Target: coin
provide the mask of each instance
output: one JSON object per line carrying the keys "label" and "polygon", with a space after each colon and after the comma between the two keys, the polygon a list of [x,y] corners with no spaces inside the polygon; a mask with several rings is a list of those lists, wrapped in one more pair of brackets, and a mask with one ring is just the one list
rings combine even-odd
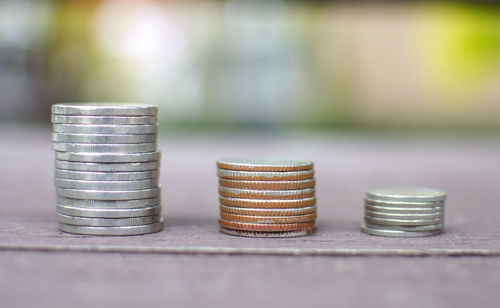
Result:
{"label": "coin", "polygon": [[161,188],[157,187],[148,189],[139,190],[117,191],[88,190],[62,188],[56,187],[56,193],[63,197],[78,199],[110,200],[126,200],[145,199],[150,198],[159,197],[161,192]]}
{"label": "coin", "polygon": [[218,168],[231,170],[252,171],[293,171],[308,170],[313,169],[313,163],[309,161],[298,159],[278,158],[271,157],[267,158],[233,158],[221,159],[217,163]]}
{"label": "coin", "polygon": [[375,211],[387,213],[404,214],[426,214],[443,213],[443,209],[441,206],[425,208],[406,208],[376,206],[376,205],[365,204],[365,210],[371,211]]}
{"label": "coin", "polygon": [[444,227],[442,223],[430,225],[416,226],[411,226],[389,225],[383,225],[371,224],[367,222],[364,222],[365,226],[371,228],[388,230],[407,231],[411,232],[428,231],[433,231],[440,230]]}
{"label": "coin", "polygon": [[78,217],[65,215],[61,214],[57,214],[59,222],[66,224],[84,226],[110,227],[142,225],[154,223],[159,221],[162,215],[144,216],[140,217],[120,218],[96,218]]}
{"label": "coin", "polygon": [[291,199],[281,200],[277,199],[273,200],[265,199],[251,199],[231,198],[220,196],[219,198],[220,202],[224,205],[237,207],[256,208],[272,208],[276,209],[283,208],[283,209],[290,208],[299,208],[303,207],[312,206],[316,204],[316,198],[314,197],[299,199]]}
{"label": "coin", "polygon": [[222,219],[230,221],[243,222],[257,223],[264,224],[270,224],[295,223],[310,222],[315,220],[316,214],[299,215],[291,216],[263,216],[243,215],[239,215],[231,214],[221,211],[220,216]]}
{"label": "coin", "polygon": [[61,124],[53,124],[53,131],[57,133],[72,134],[87,134],[122,135],[132,135],[153,134],[157,134],[158,129],[158,125],[91,125],[83,125]]}
{"label": "coin", "polygon": [[314,197],[315,193],[315,189],[288,190],[250,190],[222,187],[222,185],[219,189],[219,194],[225,197],[240,198],[270,199],[294,199]]}
{"label": "coin", "polygon": [[289,181],[310,179],[314,177],[314,170],[299,171],[289,172],[262,172],[242,171],[238,171],[223,169],[218,169],[217,171],[220,178],[237,180],[268,181]]}
{"label": "coin", "polygon": [[76,116],[56,115],[52,115],[52,123],[71,124],[99,125],[140,125],[157,124],[157,116],[129,116],[131,117],[123,116]]}
{"label": "coin", "polygon": [[136,190],[152,188],[158,185],[158,179],[150,179],[131,181],[93,181],[77,180],[69,179],[55,178],[54,180],[55,186],[61,188],[77,189],[90,190],[97,190],[101,191],[104,190],[115,191]]}
{"label": "coin", "polygon": [[56,167],[55,172],[55,177],[65,179],[83,180],[92,181],[130,181],[148,179],[154,179],[158,178],[159,174],[158,170],[153,170],[134,172],[100,172],[78,171],[58,169]]}
{"label": "coin", "polygon": [[64,143],[54,142],[52,146],[55,151],[68,152],[100,153],[138,153],[151,152],[156,151],[157,147],[157,143],[147,143],[125,144],[94,144],[72,143]]}
{"label": "coin", "polygon": [[75,115],[80,116],[84,115],[93,116],[148,116],[152,115],[156,117],[158,110],[157,106],[147,105],[100,103],[63,103],[52,105],[52,115]]}
{"label": "coin", "polygon": [[56,199],[57,204],[69,207],[99,209],[129,209],[144,208],[154,206],[161,204],[161,200],[159,197],[139,199],[133,200],[103,200],[81,199],[75,199],[63,197],[58,195]]}
{"label": "coin", "polygon": [[219,224],[220,226],[228,229],[232,229],[250,231],[263,231],[267,232],[282,231],[295,231],[303,229],[310,228],[314,227],[314,222],[299,223],[277,224],[267,224],[247,223],[237,222],[224,220],[219,218]]}
{"label": "coin", "polygon": [[60,160],[78,162],[110,163],[129,163],[144,162],[159,161],[161,157],[161,153],[158,151],[153,152],[145,153],[82,153],[60,152],[56,152],[56,159]]}
{"label": "coin", "polygon": [[366,193],[366,198],[370,200],[385,201],[396,201],[417,202],[421,202],[444,201],[446,198],[446,192],[439,190],[430,188],[414,187],[396,187],[392,188],[387,188],[371,190]]}
{"label": "coin", "polygon": [[406,214],[390,213],[386,213],[377,211],[373,211],[365,210],[365,214],[371,217],[387,219],[413,220],[420,220],[439,219],[443,217],[443,213],[421,214]]}
{"label": "coin", "polygon": [[57,213],[65,215],[82,217],[93,218],[122,218],[139,217],[156,215],[161,214],[162,206],[159,204],[149,207],[130,209],[106,208],[107,209],[95,208],[80,208],[68,206],[57,204],[56,207]]}
{"label": "coin", "polygon": [[220,205],[220,210],[227,213],[241,215],[267,216],[286,216],[303,215],[316,213],[316,206],[311,206],[300,208],[283,208],[273,209],[253,208],[249,208],[233,207],[224,205]]}
{"label": "coin", "polygon": [[55,167],[60,170],[67,170],[89,172],[103,172],[107,173],[134,172],[141,172],[145,171],[150,172],[157,172],[160,167],[160,162],[158,161],[147,162],[129,163],[97,163],[75,162],[59,160],[55,160]]}
{"label": "coin", "polygon": [[85,235],[106,235],[110,236],[115,235],[115,236],[130,235],[140,235],[158,232],[163,229],[163,218],[158,222],[144,225],[132,226],[108,227],[100,227],[78,226],[60,223],[59,227],[61,231],[69,233]]}
{"label": "coin", "polygon": [[220,226],[220,231],[223,233],[236,236],[248,237],[261,238],[287,238],[305,236],[312,234],[316,231],[316,227],[309,228],[296,231],[272,232],[247,231],[228,229]]}
{"label": "coin", "polygon": [[380,229],[370,228],[362,224],[361,227],[361,231],[368,234],[381,236],[394,237],[421,237],[435,235],[441,233],[441,230],[427,231],[422,231],[414,232],[394,230]]}
{"label": "coin", "polygon": [[119,135],[115,134],[111,135],[93,134],[75,134],[53,133],[52,137],[52,141],[55,142],[81,143],[84,144],[125,144],[148,143],[155,143],[157,138],[156,134],[149,134],[127,135]]}
{"label": "coin", "polygon": [[366,222],[373,224],[382,225],[393,225],[410,226],[431,225],[435,224],[439,224],[442,220],[441,218],[433,219],[423,219],[419,220],[415,219],[410,220],[396,219],[376,218],[365,214],[364,218]]}
{"label": "coin", "polygon": [[440,206],[443,206],[444,202],[443,201],[425,202],[417,202],[395,201],[380,201],[368,199],[365,199],[365,204],[369,205],[373,205],[386,207],[407,208],[432,208]]}
{"label": "coin", "polygon": [[313,188],[315,185],[315,180],[313,179],[304,180],[296,181],[247,181],[237,180],[219,179],[219,185],[230,188],[250,189],[261,190],[292,190],[309,188]]}

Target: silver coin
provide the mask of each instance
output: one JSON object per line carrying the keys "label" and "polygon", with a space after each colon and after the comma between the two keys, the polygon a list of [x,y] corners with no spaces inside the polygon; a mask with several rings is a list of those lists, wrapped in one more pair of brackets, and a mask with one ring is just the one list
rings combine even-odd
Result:
{"label": "silver coin", "polygon": [[72,143],[64,143],[54,142],[52,147],[55,151],[70,152],[98,153],[138,153],[153,152],[157,150],[157,143],[148,143],[126,144],[94,144]]}
{"label": "silver coin", "polygon": [[410,231],[409,232],[431,231],[442,230],[444,225],[442,223],[430,225],[418,226],[410,226],[388,225],[383,225],[371,224],[367,222],[364,222],[365,226],[371,228],[385,230]]}
{"label": "silver coin", "polygon": [[78,217],[60,214],[58,212],[57,216],[60,223],[72,225],[85,226],[110,227],[128,226],[132,226],[149,224],[154,223],[160,221],[161,215],[145,216],[140,217],[118,218],[96,218]]}
{"label": "silver coin", "polygon": [[217,173],[220,178],[236,180],[251,180],[266,181],[295,180],[299,180],[310,179],[314,177],[314,170],[299,171],[285,172],[265,172],[243,171],[238,171],[218,168]]}
{"label": "silver coin", "polygon": [[114,103],[92,103],[64,103],[52,105],[52,114],[84,116],[82,115],[93,116],[156,116],[158,112],[157,106],[147,105],[126,104]]}
{"label": "silver coin", "polygon": [[123,116],[76,116],[56,115],[52,115],[52,123],[57,124],[71,124],[98,125],[148,125],[157,123],[157,116],[129,116],[131,117]]}
{"label": "silver coin", "polygon": [[425,214],[444,213],[443,208],[442,206],[423,208],[415,208],[393,207],[386,207],[375,205],[365,204],[365,209],[367,210],[387,213],[404,214],[409,214],[407,215],[416,214]]}
{"label": "silver coin", "polygon": [[154,170],[135,172],[96,172],[78,171],[58,169],[56,168],[54,174],[56,178],[69,179],[77,180],[98,181],[131,181],[149,179],[157,179],[159,175],[158,170]]}
{"label": "silver coin", "polygon": [[396,201],[417,202],[421,202],[444,201],[446,198],[446,192],[439,190],[430,188],[416,187],[395,187],[391,188],[376,189],[371,190],[366,193],[366,198],[370,200],[387,201]]}
{"label": "silver coin", "polygon": [[57,203],[56,208],[57,213],[70,216],[82,217],[91,218],[122,218],[139,217],[157,215],[161,214],[162,208],[160,204],[155,205],[150,207],[143,208],[127,209],[111,209],[89,208],[80,208],[61,205]]}
{"label": "silver coin", "polygon": [[361,231],[368,234],[373,235],[383,236],[390,237],[421,237],[430,236],[438,234],[442,232],[442,230],[427,231],[423,231],[415,232],[395,230],[377,229],[368,227],[363,224],[361,226]]}
{"label": "silver coin", "polygon": [[117,191],[88,190],[62,188],[56,187],[56,192],[59,196],[76,199],[82,199],[105,200],[125,200],[146,199],[160,197],[161,193],[161,188],[157,187],[148,189],[139,190]]}
{"label": "silver coin", "polygon": [[63,188],[75,189],[92,190],[105,190],[113,191],[118,190],[118,191],[146,189],[156,187],[159,183],[158,179],[150,179],[131,181],[94,181],[78,180],[70,179],[54,178],[54,182],[56,187]]}
{"label": "silver coin", "polygon": [[137,163],[95,163],[73,162],[68,161],[56,160],[55,163],[55,167],[60,170],[66,170],[89,172],[103,172],[107,173],[122,172],[147,172],[152,171],[157,172],[160,167],[160,162],[158,161]]}
{"label": "silver coin", "polygon": [[74,134],[52,133],[52,141],[55,142],[76,143],[89,144],[125,144],[148,143],[156,143],[157,139],[157,134],[122,135],[118,135],[78,134]]}
{"label": "silver coin", "polygon": [[130,135],[153,134],[157,134],[158,130],[158,125],[79,125],[57,124],[53,124],[53,131],[58,133],[69,134],[87,134],[122,135]]}
{"label": "silver coin", "polygon": [[420,214],[408,214],[390,213],[386,213],[378,211],[375,211],[365,210],[365,215],[367,215],[371,217],[387,219],[413,220],[421,220],[436,219],[441,218],[443,217],[443,213]]}
{"label": "silver coin", "polygon": [[314,197],[315,193],[315,189],[309,188],[310,189],[290,190],[253,190],[230,188],[219,186],[219,192],[223,197],[242,198],[269,199],[294,199]]}
{"label": "silver coin", "polygon": [[444,202],[442,201],[426,202],[416,202],[394,201],[380,201],[369,199],[365,199],[365,204],[387,207],[406,208],[431,208],[441,206],[441,208],[444,204]]}
{"label": "silver coin", "polygon": [[378,218],[366,215],[364,216],[365,222],[367,222],[372,224],[383,225],[392,225],[411,226],[432,225],[441,223],[442,222],[442,218],[432,219],[413,220],[394,219]]}
{"label": "silver coin", "polygon": [[313,169],[313,163],[310,161],[299,159],[280,158],[272,157],[265,158],[228,158],[217,161],[218,168],[224,169],[248,171],[293,171],[308,170]]}
{"label": "silver coin", "polygon": [[60,196],[56,196],[56,201],[58,205],[69,207],[80,208],[99,209],[103,210],[110,209],[137,209],[150,207],[155,206],[161,204],[161,199],[158,197],[141,199],[131,200],[103,200],[81,199],[76,199],[68,198]]}
{"label": "silver coin", "polygon": [[56,152],[56,159],[59,160],[77,162],[107,163],[135,163],[144,162],[159,161],[161,158],[161,152],[155,151],[156,152],[140,153],[83,153],[61,152]]}
{"label": "silver coin", "polygon": [[64,232],[75,234],[86,235],[98,235],[115,236],[136,235],[140,235],[158,232],[163,229],[163,218],[158,222],[154,223],[145,225],[132,226],[110,227],[99,227],[77,226],[67,224],[59,223],[59,229]]}

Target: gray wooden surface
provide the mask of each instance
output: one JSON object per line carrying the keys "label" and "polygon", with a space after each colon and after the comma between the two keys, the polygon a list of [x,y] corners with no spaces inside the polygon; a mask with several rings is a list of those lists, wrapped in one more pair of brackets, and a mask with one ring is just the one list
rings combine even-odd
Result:
{"label": "gray wooden surface", "polygon": [[[2,307],[87,307],[91,305],[125,307],[171,304],[173,306],[250,306],[275,304],[281,306],[325,305],[400,307],[444,306],[449,307],[494,306],[500,298],[500,208],[497,196],[500,192],[500,143],[497,136],[393,136],[350,134],[305,133],[262,135],[223,135],[161,134],[163,203],[166,222],[164,231],[156,234],[130,237],[96,237],[65,234],[57,230],[52,179],[53,165],[49,127],[10,126],[2,125],[0,129],[0,192],[2,199],[0,210],[0,302]],[[291,239],[251,239],[228,236],[218,232],[216,221],[218,214],[215,162],[218,157],[264,155],[300,156],[315,161],[319,213],[318,232],[313,236]],[[358,231],[363,212],[362,201],[364,191],[371,188],[396,185],[416,185],[440,188],[448,192],[445,234],[427,238],[403,239],[369,236]]]}

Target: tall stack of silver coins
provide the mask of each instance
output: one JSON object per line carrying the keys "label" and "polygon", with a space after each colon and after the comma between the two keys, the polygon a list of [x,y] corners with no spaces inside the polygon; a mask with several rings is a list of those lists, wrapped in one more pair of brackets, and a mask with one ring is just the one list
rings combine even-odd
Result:
{"label": "tall stack of silver coins", "polygon": [[267,158],[262,159],[230,158],[217,161],[219,181],[220,207],[220,216],[219,223],[221,232],[232,235],[251,237],[265,237],[278,238],[304,236],[315,232],[316,206],[314,170],[312,162],[302,160]]}
{"label": "tall stack of silver coins", "polygon": [[57,214],[60,230],[68,233],[92,235],[136,235],[157,232],[163,229],[161,198],[161,189],[159,183],[159,173],[161,154],[157,149],[157,106],[109,104],[56,104],[52,106],[53,139],[53,148],[55,152],[55,182],[57,197]]}
{"label": "tall stack of silver coins", "polygon": [[427,188],[411,187],[391,188],[371,190],[366,193],[364,222],[361,227],[362,231],[369,234],[375,235],[395,237],[417,237],[434,235],[442,232],[444,224],[444,204],[446,197],[446,193],[440,190]]}

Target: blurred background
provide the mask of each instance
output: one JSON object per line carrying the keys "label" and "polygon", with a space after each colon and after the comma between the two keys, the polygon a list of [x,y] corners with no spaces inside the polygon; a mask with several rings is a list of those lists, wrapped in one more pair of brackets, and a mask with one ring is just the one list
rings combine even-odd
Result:
{"label": "blurred background", "polygon": [[0,8],[0,121],[12,122],[29,121],[49,123],[50,105],[57,102],[106,101],[151,103],[160,105],[161,126],[195,129],[211,127],[270,128],[372,129],[467,130],[500,131],[500,6],[463,2],[383,2],[269,1],[230,0],[226,1],[149,1],[105,0],[79,1],[1,0]]}

